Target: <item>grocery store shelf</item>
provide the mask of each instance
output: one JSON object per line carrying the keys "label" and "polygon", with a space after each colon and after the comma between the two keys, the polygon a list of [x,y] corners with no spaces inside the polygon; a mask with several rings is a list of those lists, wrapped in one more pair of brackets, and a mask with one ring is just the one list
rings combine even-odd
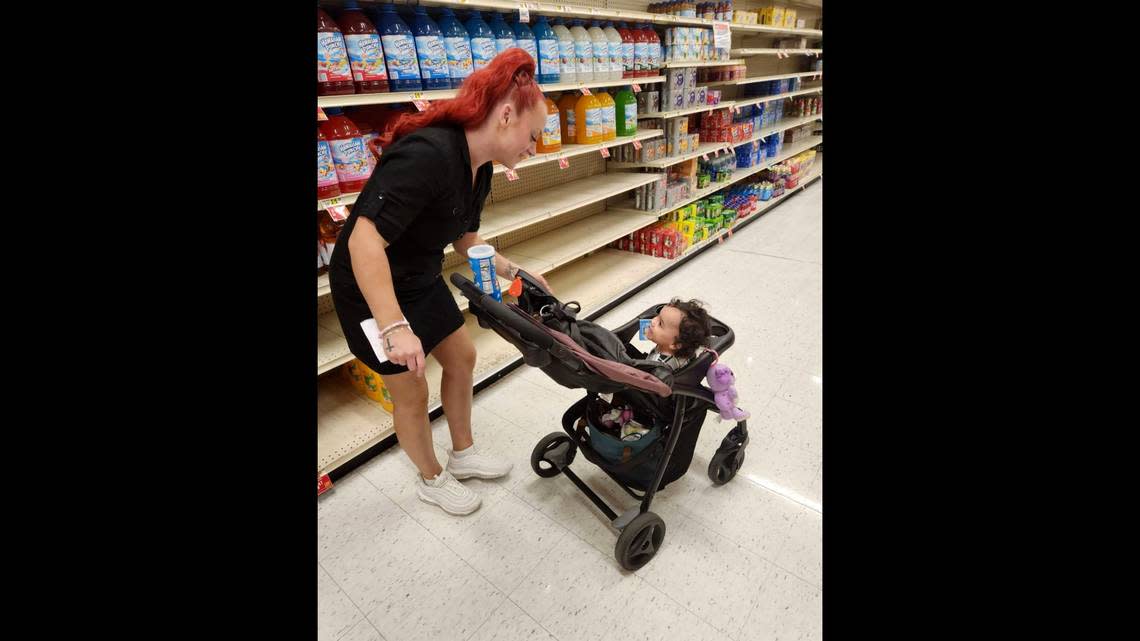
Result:
{"label": "grocery store shelf", "polygon": [[550,231],[535,238],[502,249],[503,253],[513,259],[526,260],[546,265],[539,273],[551,271],[611,242],[654,222],[657,218],[644,212],[615,212],[606,211]]}
{"label": "grocery store shelf", "polygon": [[663,118],[667,119],[682,116],[712,111],[719,109],[732,107],[735,103],[732,101],[723,101],[715,105],[707,105],[684,109],[664,112],[651,112],[638,115],[638,119]]}
{"label": "grocery store shelf", "polygon": [[[658,177],[651,174],[617,173],[595,175],[561,184],[555,187],[533,192],[486,207],[482,213],[479,234],[485,241],[499,235],[528,226],[570,211],[623,193],[654,181]],[[454,254],[454,248],[449,246],[445,253],[445,259]]]}
{"label": "grocery store shelf", "polygon": [[[469,307],[469,301],[459,293],[458,289],[452,285],[450,278],[452,274],[458,273],[472,280],[472,271],[467,261],[456,266],[442,270],[442,278],[452,292],[460,311],[467,311]],[[515,255],[508,248],[504,253],[513,262],[528,273],[541,274],[549,270],[550,264],[544,261]],[[501,290],[505,291],[509,286],[508,282],[500,277],[499,282]]]}
{"label": "grocery store shelf", "polygon": [[741,33],[767,33],[779,35],[795,36],[799,36],[817,39],[821,39],[823,36],[822,30],[812,29],[804,29],[770,26],[772,25],[750,25],[730,23],[730,31]]}
{"label": "grocery store shelf", "polygon": [[379,404],[358,392],[347,379],[338,374],[318,380],[318,411],[317,428],[318,474],[330,472],[388,436],[394,435],[393,419]]}
{"label": "grocery store shelf", "polygon": [[790,78],[817,77],[822,78],[824,72],[820,71],[811,71],[807,72],[802,72],[764,76],[734,80],[707,82],[704,86],[711,87],[748,84],[753,83]]}
{"label": "grocery store shelf", "polygon": [[545,276],[551,287],[562,301],[578,301],[584,314],[589,313],[610,301],[623,296],[670,264],[668,259],[652,257],[638,253],[608,248],[604,248],[584,258],[575,261]]}
{"label": "grocery store shelf", "polygon": [[701,143],[697,150],[676,156],[668,157],[654,161],[635,163],[611,163],[610,167],[616,169],[649,168],[663,169],[678,163],[710,153],[714,153],[718,150],[728,149],[759,140],[772,134],[776,133],[818,120],[822,119],[822,114],[800,118],[785,118],[774,125],[755,132],[753,136],[747,139],[735,142],[721,142],[713,141]]}
{"label": "grocery store shelf", "polygon": [[731,101],[738,107],[744,107],[774,101],[780,100],[806,94],[822,93],[824,87],[820,86],[813,86],[796,91],[759,97],[752,97]]}
{"label": "grocery store shelf", "polygon": [[317,296],[318,298],[331,292],[328,273],[319,275],[317,279]]}
{"label": "grocery store shelf", "polygon": [[612,206],[608,211],[616,213],[635,213],[646,214],[657,218],[668,213],[709,196],[731,185],[741,182],[771,166],[779,163],[800,153],[816,146],[822,142],[822,137],[813,137],[807,140],[789,145],[776,156],[757,166],[735,170],[732,176],[728,181],[710,184],[710,186],[703,189],[694,190],[688,199],[673,204],[656,210],[647,212],[634,209],[632,200],[624,206]]}
{"label": "grocery store shelf", "polygon": [[721,61],[687,61],[667,62],[663,64],[663,68],[679,68],[702,67],[710,67],[745,64],[744,59],[732,59]]}
{"label": "grocery store shelf", "polygon": [[352,360],[352,356],[346,343],[339,325],[339,321],[335,313],[330,311],[318,317],[318,326],[317,375],[322,374]]}
{"label": "grocery store shelf", "polygon": [[[436,90],[434,91],[398,92],[344,95],[338,96],[318,96],[318,106],[322,108],[404,103],[420,100],[428,101],[455,98],[459,90]],[[540,89],[545,92],[576,90],[583,88],[599,88],[624,86],[636,83],[642,85],[664,82],[667,78],[658,76],[577,83],[540,84]]]}
{"label": "grocery store shelf", "polygon": [[317,207],[317,211],[323,210],[334,206],[354,204],[360,192],[353,192],[355,193],[344,194],[333,198],[318,200]]}
{"label": "grocery store shelf", "polygon": [[564,16],[645,22],[660,24],[675,24],[711,27],[714,21],[696,18],[689,18],[638,11],[536,2],[521,2],[510,0],[420,0],[419,4],[430,6],[445,6],[468,9],[474,8],[505,11],[517,11],[522,5],[528,7],[531,13],[549,16]]}
{"label": "grocery store shelf", "polygon": [[[588,153],[619,146],[637,141],[642,141],[663,135],[663,130],[657,129],[646,129],[638,131],[635,135],[624,137],[620,136],[613,140],[595,144],[563,144],[561,150],[557,152],[541,154],[517,164],[514,169],[519,169]],[[494,164],[494,174],[503,173],[508,170],[504,165]]]}
{"label": "grocery store shelf", "polygon": [[731,50],[731,55],[748,56],[785,54],[820,55],[823,53],[823,49],[789,49],[767,48],[741,48]]}

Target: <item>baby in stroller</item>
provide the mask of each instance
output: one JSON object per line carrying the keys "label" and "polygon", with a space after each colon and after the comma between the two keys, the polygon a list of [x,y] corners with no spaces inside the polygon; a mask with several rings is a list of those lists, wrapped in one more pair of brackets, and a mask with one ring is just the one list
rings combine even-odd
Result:
{"label": "baby in stroller", "polygon": [[[538,368],[563,387],[584,389],[587,395],[567,409],[562,418],[562,432],[554,432],[541,439],[532,452],[531,467],[537,475],[546,479],[564,473],[619,530],[614,556],[626,570],[637,570],[653,558],[664,540],[665,523],[649,509],[656,492],[685,474],[691,463],[700,429],[708,412],[718,412],[714,394],[701,383],[717,355],[726,352],[734,342],[733,330],[708,314],[699,301],[679,301],[655,305],[613,332],[592,322],[576,319],[580,305],[560,302],[529,274],[519,271],[522,287],[517,302],[499,302],[460,274],[452,274],[451,281],[467,299],[481,326],[491,329],[519,349],[526,364]],[[569,467],[579,451],[641,504],[617,514]],[[740,420],[722,440],[708,467],[708,476],[716,486],[732,480],[743,462],[748,439],[746,420]],[[617,417],[635,420],[643,428],[635,439],[625,439],[604,428]],[[647,355],[630,342],[645,323],[643,335],[655,345]]]}

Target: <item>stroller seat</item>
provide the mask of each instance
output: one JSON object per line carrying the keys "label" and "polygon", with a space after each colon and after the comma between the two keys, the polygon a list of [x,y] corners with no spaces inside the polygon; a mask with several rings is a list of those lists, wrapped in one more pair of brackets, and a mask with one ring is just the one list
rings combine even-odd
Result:
{"label": "stroller seat", "polygon": [[[708,348],[677,370],[650,359],[631,343],[642,319],[654,318],[665,304],[656,304],[613,331],[576,317],[581,308],[575,303],[564,304],[525,271],[518,272],[523,287],[516,303],[498,301],[460,274],[452,274],[451,281],[468,300],[480,326],[493,331],[519,349],[525,363],[540,370],[564,387],[586,390],[585,397],[569,407],[562,418],[562,432],[551,433],[539,441],[532,454],[532,469],[544,479],[564,473],[610,520],[619,533],[615,556],[624,569],[636,570],[655,556],[664,536],[664,522],[649,510],[655,492],[685,474],[691,463],[700,429],[708,412],[718,412],[712,392],[702,382],[716,357],[731,348],[735,338],[731,328],[712,317]],[[619,515],[601,500],[569,467],[578,450],[641,504]],[[597,421],[599,412],[618,402],[630,408],[641,424],[651,426],[642,443],[624,448],[620,442],[598,442],[607,439]],[[740,420],[724,438],[710,462],[708,476],[719,486],[733,478],[743,462],[748,438],[746,422]],[[612,394],[612,402],[601,397]]]}

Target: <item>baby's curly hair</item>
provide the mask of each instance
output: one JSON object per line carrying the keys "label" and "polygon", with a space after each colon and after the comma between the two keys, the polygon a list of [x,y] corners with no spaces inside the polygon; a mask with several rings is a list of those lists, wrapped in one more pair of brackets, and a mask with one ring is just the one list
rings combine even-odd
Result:
{"label": "baby's curly hair", "polygon": [[676,297],[670,301],[669,306],[676,308],[684,314],[680,324],[677,342],[678,348],[675,353],[678,357],[689,359],[693,358],[698,347],[705,346],[711,333],[711,324],[708,313],[704,308],[702,302],[698,300],[682,301]]}

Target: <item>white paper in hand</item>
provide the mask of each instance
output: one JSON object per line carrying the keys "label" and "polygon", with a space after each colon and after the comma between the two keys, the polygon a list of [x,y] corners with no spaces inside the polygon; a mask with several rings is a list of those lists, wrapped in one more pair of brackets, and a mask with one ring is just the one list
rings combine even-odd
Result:
{"label": "white paper in hand", "polygon": [[376,355],[380,363],[388,362],[388,359],[383,348],[379,334],[379,328],[377,323],[374,318],[370,318],[361,322],[360,324]]}

